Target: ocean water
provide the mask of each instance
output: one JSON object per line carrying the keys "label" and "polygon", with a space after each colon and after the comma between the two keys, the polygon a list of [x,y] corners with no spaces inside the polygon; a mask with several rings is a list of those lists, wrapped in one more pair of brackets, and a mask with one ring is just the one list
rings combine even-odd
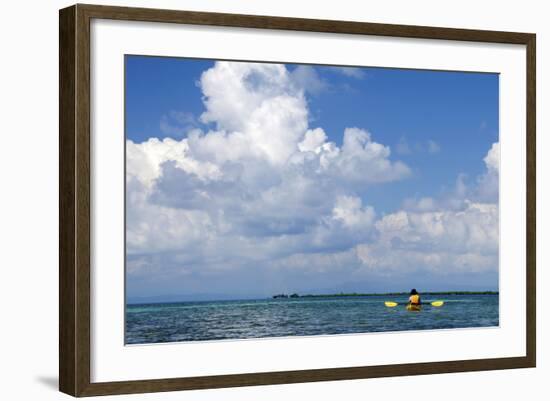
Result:
{"label": "ocean water", "polygon": [[[179,303],[131,304],[126,307],[126,344],[137,344],[188,341],[322,335],[412,330],[488,327],[499,325],[499,295],[454,295],[439,297],[423,297],[423,301],[444,300],[445,306],[437,308],[425,304],[420,312],[407,311],[405,307],[406,297],[376,296],[244,300],[238,301],[184,302]],[[383,304],[386,299],[404,304],[389,309]]]}

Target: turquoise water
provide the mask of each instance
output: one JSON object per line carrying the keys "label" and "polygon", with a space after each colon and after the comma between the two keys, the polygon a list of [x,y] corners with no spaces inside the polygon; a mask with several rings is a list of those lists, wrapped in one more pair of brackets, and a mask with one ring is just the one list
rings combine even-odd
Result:
{"label": "turquoise water", "polygon": [[394,308],[386,308],[383,301],[388,300],[406,303],[406,297],[371,296],[283,299],[265,299],[257,300],[137,304],[128,305],[126,311],[126,344],[137,344],[188,341],[319,335],[414,330],[499,326],[499,295],[455,295],[440,297],[424,297],[423,301],[442,300],[446,303],[441,309],[427,305],[419,312],[410,312],[400,305]]}

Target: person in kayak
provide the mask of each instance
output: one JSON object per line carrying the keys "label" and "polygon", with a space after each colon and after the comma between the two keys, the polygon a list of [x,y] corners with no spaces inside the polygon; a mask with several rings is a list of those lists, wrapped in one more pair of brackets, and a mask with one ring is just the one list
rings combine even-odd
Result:
{"label": "person in kayak", "polygon": [[410,292],[409,303],[410,306],[419,307],[421,304],[421,299],[420,295],[417,291],[417,290],[413,288]]}

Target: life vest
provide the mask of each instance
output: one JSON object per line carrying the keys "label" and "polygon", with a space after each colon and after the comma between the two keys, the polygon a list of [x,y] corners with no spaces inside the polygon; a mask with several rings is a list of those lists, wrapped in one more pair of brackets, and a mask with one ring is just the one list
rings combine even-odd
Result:
{"label": "life vest", "polygon": [[417,295],[411,295],[409,299],[409,302],[413,305],[419,305],[420,303],[420,295],[416,294]]}

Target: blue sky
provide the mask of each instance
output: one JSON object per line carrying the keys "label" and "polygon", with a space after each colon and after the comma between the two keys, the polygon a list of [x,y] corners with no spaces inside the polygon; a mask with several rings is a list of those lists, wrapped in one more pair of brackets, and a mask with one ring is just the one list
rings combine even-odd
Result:
{"label": "blue sky", "polygon": [[[477,231],[456,217],[470,213],[473,205],[496,205],[498,156],[498,113],[499,83],[497,74],[370,68],[347,68],[285,64],[272,69],[270,64],[226,63],[193,59],[126,56],[126,138],[132,145],[128,151],[129,178],[127,196],[135,189],[148,205],[127,203],[130,241],[128,263],[141,267],[128,270],[128,294],[136,297],[205,294],[210,287],[217,294],[238,297],[269,295],[270,291],[332,290],[337,276],[344,291],[355,284],[368,290],[394,291],[397,283],[406,287],[412,276],[421,277],[427,288],[444,289],[457,282],[463,287],[496,289],[498,260],[493,244],[484,249],[474,243],[467,249],[450,249],[449,242],[457,240],[455,227],[472,234]],[[173,213],[196,224],[199,214],[208,215],[207,224],[213,230],[196,236],[199,249],[207,241],[231,243],[244,238],[241,249],[215,255],[217,248],[202,249],[202,255],[188,259],[189,249],[197,250],[197,244],[189,245],[184,232],[158,246],[158,238],[170,235],[153,231],[141,215]],[[435,258],[440,246],[441,260],[464,259],[468,268],[445,268],[427,265],[410,274],[399,273],[398,265],[391,269],[381,262],[386,251],[388,260],[414,248],[416,258]],[[353,267],[353,278],[324,267],[315,272],[287,268],[300,257],[318,258],[333,257]],[[445,241],[428,236],[423,250],[413,230],[427,231],[413,220],[440,219],[449,219]],[[293,241],[304,245],[293,253],[272,251],[249,258],[246,246],[280,242],[287,245],[290,235],[305,235]],[[263,213],[270,208],[267,195],[287,199],[289,189],[307,187],[307,191],[286,215],[281,207],[272,213]],[[404,212],[412,233],[407,237],[395,235],[386,243],[384,228],[393,216],[402,217]],[[208,203],[216,196],[236,196],[244,192],[250,196],[235,203]],[[252,278],[267,280],[280,274],[278,286],[254,286]],[[306,130],[322,129],[322,133],[311,134],[317,148],[305,149]],[[323,165],[333,145],[342,155],[331,159],[334,167]],[[364,153],[358,154],[349,146],[345,157],[344,135]],[[244,168],[266,178],[261,181],[243,175]],[[223,211],[230,229],[226,232],[219,221],[219,211]],[[280,135],[283,139],[271,145],[282,152],[272,154],[267,146]],[[311,194],[319,191],[329,194],[322,201]],[[207,199],[198,208],[192,199],[197,196]],[[320,231],[328,238],[339,238],[319,244]],[[302,180],[287,179],[290,169]],[[315,172],[309,170],[310,163],[320,163]],[[363,255],[375,253],[376,257],[368,262]],[[222,271],[216,263],[223,263],[231,272]],[[225,286],[211,283],[215,280],[229,283]],[[476,242],[471,238],[461,237],[465,243]],[[241,90],[242,97],[228,100]],[[483,227],[491,238],[491,228]],[[304,207],[302,216],[295,211]],[[166,227],[169,232],[182,230]]]}
{"label": "blue sky", "polygon": [[[378,206],[387,211],[399,206],[397,202],[404,196],[435,196],[445,188],[452,187],[459,173],[473,180],[484,168],[483,158],[491,144],[498,140],[498,74],[371,68],[361,68],[364,77],[359,79],[340,74],[328,67],[316,66],[316,72],[330,86],[307,96],[313,124],[323,127],[331,141],[341,144],[343,131],[346,126],[368,127],[375,137],[390,145],[393,153],[413,166],[414,178],[398,186],[372,189]],[[198,82],[202,72],[214,65],[213,61],[183,59],[179,58],[129,56],[126,61],[126,137],[138,143],[152,137],[173,137],[178,139],[182,136],[161,129],[162,121],[178,126],[186,127],[170,116],[174,112],[183,112],[194,118],[193,124],[203,127],[198,118],[203,111],[202,96]],[[439,152],[429,153],[428,141],[434,141],[439,147]],[[409,148],[409,152],[398,152],[400,143],[403,149]],[[290,70],[297,66],[287,65]]]}

